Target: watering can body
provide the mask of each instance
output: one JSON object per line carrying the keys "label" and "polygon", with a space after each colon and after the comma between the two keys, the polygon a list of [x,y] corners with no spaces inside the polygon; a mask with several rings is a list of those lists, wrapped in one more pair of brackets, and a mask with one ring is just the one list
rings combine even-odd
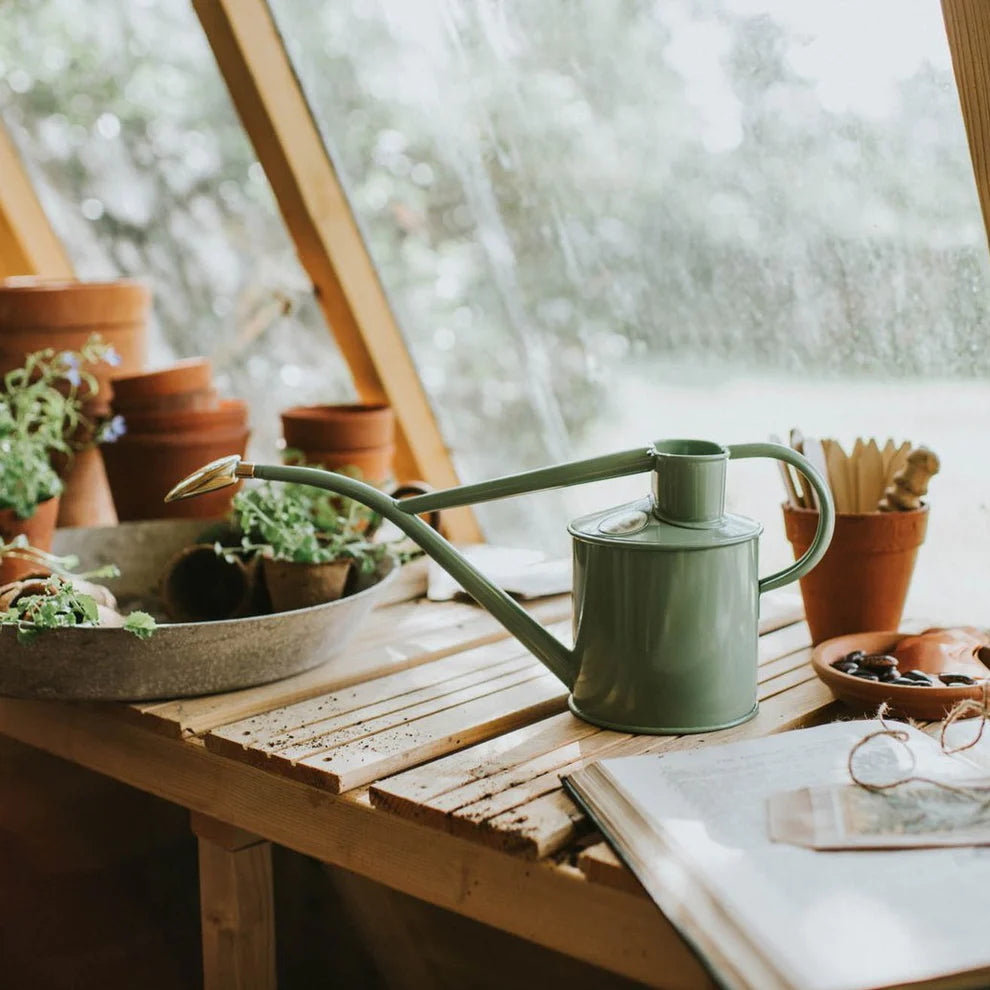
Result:
{"label": "watering can body", "polygon": [[[311,485],[360,501],[389,519],[447,571],[567,686],[573,712],[594,724],[630,732],[673,734],[708,731],[738,724],[756,713],[759,598],[762,592],[796,580],[815,565],[827,549],[835,519],[831,496],[825,480],[797,452],[778,444],[720,445],[700,440],[666,440],[647,447],[399,500],[346,476],[299,466],[246,464],[234,457],[212,463],[175,487],[168,498],[188,497],[246,477]],[[633,503],[576,519],[570,526],[574,558],[574,646],[569,650],[506,594],[477,571],[446,540],[417,517],[420,513],[641,472],[652,472],[653,493]],[[819,530],[806,555],[785,570],[761,579],[758,574],[759,522],[724,512],[726,469],[730,458],[773,457],[792,464],[807,477],[819,500]]]}

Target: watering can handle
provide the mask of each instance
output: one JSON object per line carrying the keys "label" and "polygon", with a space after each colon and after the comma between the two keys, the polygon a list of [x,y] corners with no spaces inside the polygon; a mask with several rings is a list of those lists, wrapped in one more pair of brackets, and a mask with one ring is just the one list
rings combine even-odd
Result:
{"label": "watering can handle", "polygon": [[835,517],[833,499],[827,482],[808,460],[788,446],[772,443],[751,443],[728,446],[730,459],[737,459],[766,457],[781,460],[793,466],[805,476],[817,495],[819,507],[819,520],[817,530],[811,545],[802,557],[789,567],[759,580],[759,592],[762,593],[786,585],[803,576],[819,562],[827,550],[833,534]]}

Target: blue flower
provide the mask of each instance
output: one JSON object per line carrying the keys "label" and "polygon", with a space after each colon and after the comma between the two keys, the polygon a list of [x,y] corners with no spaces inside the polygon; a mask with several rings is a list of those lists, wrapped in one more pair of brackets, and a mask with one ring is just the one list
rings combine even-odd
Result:
{"label": "blue flower", "polygon": [[69,351],[64,351],[59,354],[58,359],[66,368],[73,369],[78,367],[79,363],[78,355],[76,353]]}
{"label": "blue flower", "polygon": [[82,381],[80,373],[75,367],[70,367],[65,373],[64,377],[68,380],[70,384],[77,388],[81,385]]}
{"label": "blue flower", "polygon": [[116,367],[121,364],[122,359],[118,352],[112,346],[107,348],[104,357],[104,361],[112,366]]}
{"label": "blue flower", "polygon": [[117,415],[112,417],[105,427],[104,435],[106,442],[114,442],[126,434],[127,430],[126,423],[122,415]]}

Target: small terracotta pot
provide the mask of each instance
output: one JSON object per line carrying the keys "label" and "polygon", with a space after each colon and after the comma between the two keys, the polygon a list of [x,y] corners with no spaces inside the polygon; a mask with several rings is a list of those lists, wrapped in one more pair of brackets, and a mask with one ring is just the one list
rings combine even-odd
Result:
{"label": "small terracotta pot", "polygon": [[91,447],[76,453],[60,473],[65,485],[60,501],[57,523],[58,527],[111,526],[118,522],[102,456],[97,448]]}
{"label": "small terracotta pot", "polygon": [[322,564],[296,563],[263,558],[262,565],[265,582],[274,612],[283,612],[317,605],[342,598],[353,563],[349,558]]}
{"label": "small terracotta pot", "polygon": [[192,358],[176,362],[164,369],[136,374],[114,376],[113,383],[115,408],[121,410],[153,407],[159,400],[188,394],[201,395],[212,388],[212,367],[206,358]]}
{"label": "small terracotta pot", "polygon": [[169,616],[175,622],[215,621],[251,614],[251,606],[255,596],[256,568],[237,557],[228,560],[216,553],[212,544],[196,544],[182,549],[168,561],[163,572],[161,582],[162,597]]}
{"label": "small terracotta pot", "polygon": [[391,477],[394,452],[393,445],[359,450],[333,451],[302,449],[301,454],[307,465],[317,466],[332,471],[357,472],[360,479],[372,484],[381,484]]}
{"label": "small terracotta pot", "polygon": [[341,405],[323,405],[291,408],[281,413],[283,433],[287,447],[305,450],[332,451],[359,450],[392,446],[394,439],[394,413],[388,405],[345,404]]}
{"label": "small terracotta pot", "polygon": [[[837,514],[833,539],[822,561],[799,581],[813,643],[852,633],[898,629],[919,548],[924,540],[928,519],[928,506],[915,511],[859,514]],[[785,529],[797,560],[810,546],[818,524],[818,511],[784,506]]]}
{"label": "small terracotta pot", "polygon": [[170,412],[133,412],[125,414],[124,418],[128,433],[145,435],[156,434],[177,435],[190,432],[200,435],[204,433],[243,429],[248,422],[248,408],[245,400],[235,399],[219,401],[215,408]]}
{"label": "small terracotta pot", "polygon": [[[10,509],[0,510],[0,537],[5,542],[9,542],[17,536],[25,534],[30,545],[41,550],[50,551],[58,513],[59,497],[53,497],[39,504],[32,515],[27,519],[21,519]],[[7,557],[0,559],[0,586],[31,574],[37,573],[37,564],[30,561]]]}
{"label": "small terracotta pot", "polygon": [[128,434],[116,443],[105,445],[101,448],[118,516],[121,521],[170,518],[209,518],[222,516],[229,512],[231,501],[239,486],[225,488],[194,498],[164,504],[164,496],[177,482],[210,461],[232,454],[244,455],[249,435],[248,429],[239,429],[173,436],[146,434]]}

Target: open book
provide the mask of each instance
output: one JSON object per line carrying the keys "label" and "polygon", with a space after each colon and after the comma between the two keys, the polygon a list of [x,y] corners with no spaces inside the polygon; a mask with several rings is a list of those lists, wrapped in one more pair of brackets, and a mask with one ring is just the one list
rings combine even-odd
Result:
{"label": "open book", "polygon": [[[848,990],[921,984],[960,987],[990,987],[990,847],[822,852],[770,840],[766,811],[771,795],[807,787],[848,783],[847,758],[852,745],[879,726],[872,721],[841,722],[727,745],[600,761],[564,779],[566,787],[594,820],[661,909],[724,987],[760,990]],[[909,743],[918,762],[915,772],[947,780],[969,780],[986,772],[987,748],[952,757],[942,755],[937,742],[918,730],[898,725],[910,733]],[[963,723],[952,728],[974,732]]]}

